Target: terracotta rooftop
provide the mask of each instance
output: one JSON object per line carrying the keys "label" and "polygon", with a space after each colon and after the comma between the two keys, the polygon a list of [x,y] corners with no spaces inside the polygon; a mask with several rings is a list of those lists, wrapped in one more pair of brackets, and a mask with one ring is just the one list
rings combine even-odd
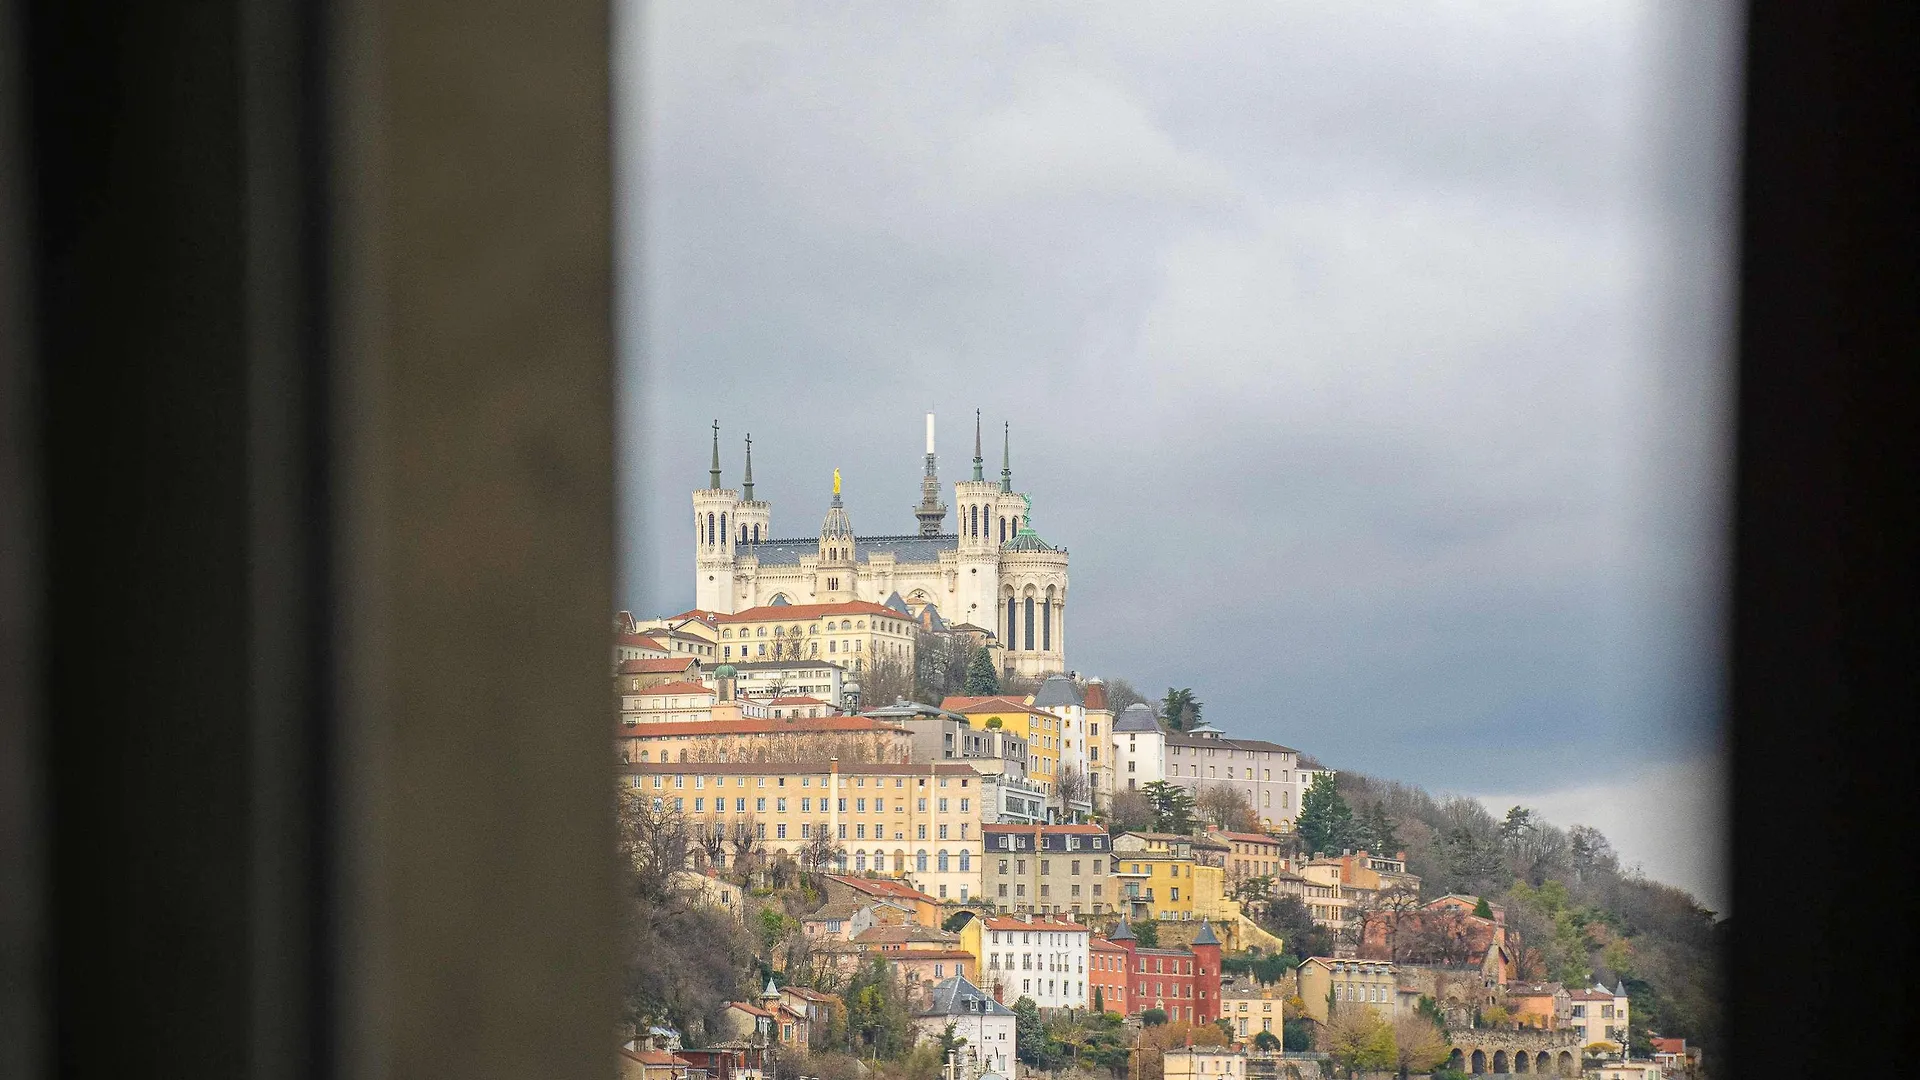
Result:
{"label": "terracotta rooftop", "polygon": [[[938,903],[935,898],[901,882],[888,879],[866,878],[842,875],[827,875],[828,879],[860,892],[885,898],[895,898]],[[886,766],[886,768],[899,768],[918,769],[926,766]],[[847,767],[843,765],[842,772],[847,771]]]}
{"label": "terracotta rooftop", "polygon": [[621,661],[618,667],[619,673],[627,675],[673,673],[683,672],[698,665],[699,661],[692,655],[632,659]]}
{"label": "terracotta rooftop", "polygon": [[853,601],[837,604],[777,605],[764,605],[729,614],[715,615],[716,621],[721,624],[749,622],[804,621],[834,615],[870,615],[905,621],[912,621],[899,612],[881,605],[863,601]]}
{"label": "terracotta rooftop", "polygon": [[1066,921],[1057,921],[1038,915],[1030,922],[1023,918],[995,915],[981,917],[980,921],[989,929],[994,930],[1049,931],[1091,933],[1088,927]]}
{"label": "terracotta rooftop", "polygon": [[[682,694],[702,694],[710,696],[715,694],[714,690],[698,683],[677,681],[644,688],[636,693],[643,697]],[[634,661],[631,663],[644,663],[649,661]]]}
{"label": "terracotta rooftop", "polygon": [[940,707],[948,711],[964,714],[970,714],[1004,712],[1021,713],[1055,719],[1054,715],[1015,699],[1002,696],[971,697],[967,696],[949,696],[943,700]]}
{"label": "terracotta rooftop", "polygon": [[[835,766],[830,761],[794,762],[642,762],[618,766],[621,774],[671,774],[675,773],[713,775],[824,775]],[[836,767],[842,775],[877,775],[902,777],[953,776],[972,778],[980,775],[971,766],[955,762],[921,763],[840,763]],[[651,724],[636,726],[656,727],[661,725]]]}

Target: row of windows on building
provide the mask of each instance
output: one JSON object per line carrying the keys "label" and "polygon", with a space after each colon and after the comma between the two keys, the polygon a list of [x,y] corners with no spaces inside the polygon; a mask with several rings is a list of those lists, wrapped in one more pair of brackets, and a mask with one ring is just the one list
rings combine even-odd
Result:
{"label": "row of windows on building", "polygon": [[[1022,634],[1018,616],[1021,610],[1019,598],[1008,596],[1006,604],[1003,640],[1011,643],[1018,640],[1023,651],[1034,651],[1036,635],[1036,607],[1035,596],[1024,597],[1024,630]],[[1038,611],[1040,651],[1052,651],[1052,628],[1056,614],[1064,605],[1053,600],[1051,586],[1047,597],[1040,601]]]}
{"label": "row of windows on building", "polygon": [[[735,657],[735,646],[723,646],[724,660],[745,660],[750,656],[796,659],[802,659],[801,643],[796,640],[757,643],[750,652],[749,645],[741,644]],[[827,655],[864,654],[863,641],[859,639],[843,643],[836,639],[828,640]],[[889,656],[905,656],[906,646],[900,643],[876,642],[876,651]],[[821,654],[818,640],[807,643],[805,659],[817,659]],[[853,670],[859,671],[860,659],[852,661]]]}
{"label": "row of windows on building", "polygon": [[[1027,884],[1017,882],[1012,899],[1024,899],[1027,895]],[[1082,897],[1082,887],[1079,883],[1070,884],[1070,898],[1076,899]],[[998,884],[997,897],[1001,899],[1009,899],[1008,884]],[[1042,883],[1038,888],[1040,898],[1051,898],[1050,886]],[[1103,896],[1103,885],[1095,882],[1092,886],[1092,896],[1098,898]]]}
{"label": "row of windows on building", "polygon": [[[1091,863],[1091,872],[1097,874],[1114,872],[1103,859],[1093,859]],[[1075,877],[1082,873],[1082,860],[1074,859],[1069,861],[1069,873]],[[1039,875],[1044,876],[1050,875],[1052,859],[1039,859]],[[1011,860],[1015,872],[1025,875],[1028,861],[1023,859]],[[1009,872],[1010,860],[1003,858],[998,860],[998,872],[1003,875]]]}
{"label": "row of windows on building", "polygon": [[[773,626],[771,636],[777,638],[802,637],[802,627],[796,624],[789,626]],[[905,632],[904,625],[895,622],[876,620],[874,630],[901,633]],[[751,634],[746,628],[741,628],[738,634],[739,638],[755,637],[764,638],[769,636],[768,627],[763,625],[755,628]],[[842,631],[859,629],[866,630],[866,621],[862,620],[841,620],[837,628]],[[807,626],[807,635],[819,635],[822,624],[817,623]],[[721,639],[732,639],[735,635],[731,628],[721,629]],[[824,625],[830,633],[836,628],[830,620]]]}
{"label": "row of windows on building", "polygon": [[[868,813],[868,798],[842,798],[835,800],[835,809],[841,813]],[[775,813],[787,813],[789,809],[789,798],[777,797],[772,800]],[[802,797],[798,800],[800,813],[814,813],[814,798]],[[754,813],[766,813],[769,801],[767,797],[754,797]],[[874,798],[871,813],[878,815],[887,813],[884,798]],[[713,800],[713,812],[726,813],[726,796],[715,796]],[[747,797],[735,797],[734,802],[734,813],[747,813]],[[696,813],[706,813],[706,797],[694,797],[692,810]],[[817,813],[829,813],[829,799],[823,796],[818,799],[819,808]],[[971,799],[963,798],[958,800],[960,813],[969,813]],[[674,809],[685,812],[684,797],[674,797]],[[940,813],[948,813],[949,799],[937,799]],[[928,800],[923,797],[917,800],[918,812],[926,813]],[[906,814],[904,803],[896,801],[893,814]],[[635,776],[634,788],[642,787],[639,776]]]}
{"label": "row of windows on building", "polygon": [[1046,954],[1018,953],[1019,962],[1015,962],[1016,953],[989,953],[989,970],[1048,970],[1062,972],[1072,971],[1085,974],[1084,964],[1076,962],[1070,967],[1064,954]]}
{"label": "row of windows on building", "polygon": [[1390,1001],[1389,988],[1385,986],[1369,986],[1338,983],[1334,986],[1335,1000],[1380,1004]]}
{"label": "row of windows on building", "polygon": [[[994,526],[992,507],[975,504],[967,507],[962,511],[967,534],[971,538],[979,538],[985,535],[989,535]],[[1018,533],[1020,525],[1020,515],[1007,516],[1003,515],[998,518],[998,541],[1004,543]],[[983,529],[988,530],[987,534],[983,534]]]}
{"label": "row of windows on building", "polygon": [[[693,774],[693,786],[696,790],[709,786],[717,788],[726,786],[726,777]],[[804,788],[813,786],[816,779],[820,788],[828,788],[829,778],[825,775],[802,775],[798,786]],[[867,787],[868,776],[854,775],[842,777],[842,785],[857,788]],[[676,789],[686,788],[687,774],[673,774],[671,786]],[[653,788],[658,789],[666,785],[667,774],[653,774]],[[899,790],[905,787],[905,777],[894,776],[892,787]],[[775,787],[787,787],[788,776],[774,776]],[[757,776],[753,786],[761,788],[767,787],[768,776]],[[941,776],[937,778],[939,788],[947,788],[953,777]],[[734,776],[735,787],[746,787],[748,776]],[[874,787],[885,788],[888,777],[874,777]],[[957,787],[966,788],[970,786],[970,776],[961,776]],[[927,786],[927,777],[914,777],[917,788]],[[633,779],[633,787],[640,787],[643,776],[636,774]]]}

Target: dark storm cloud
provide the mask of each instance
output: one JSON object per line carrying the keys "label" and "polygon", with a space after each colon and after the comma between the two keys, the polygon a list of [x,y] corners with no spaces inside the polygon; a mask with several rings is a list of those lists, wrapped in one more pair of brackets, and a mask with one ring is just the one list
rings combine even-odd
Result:
{"label": "dark storm cloud", "polygon": [[937,408],[944,482],[968,468],[973,408],[985,410],[989,475],[998,475],[1000,421],[1012,421],[1015,481],[1033,494],[1038,531],[1072,550],[1070,664],[1150,689],[1191,685],[1225,727],[1298,745],[1335,764],[1458,789],[1525,791],[1618,777],[1638,760],[1698,753],[1714,739],[1719,376],[1730,32],[1719,14],[1679,27],[1648,5],[1490,5],[1255,5],[666,5],[624,12],[624,338],[633,366],[622,428],[649,465],[628,478],[625,604],[660,613],[692,602],[687,490],[705,482],[710,419],[722,418],[727,483],[738,484],[741,435],[754,433],[756,481],[782,535],[813,533],[838,466],[858,530],[910,532],[924,408]]}

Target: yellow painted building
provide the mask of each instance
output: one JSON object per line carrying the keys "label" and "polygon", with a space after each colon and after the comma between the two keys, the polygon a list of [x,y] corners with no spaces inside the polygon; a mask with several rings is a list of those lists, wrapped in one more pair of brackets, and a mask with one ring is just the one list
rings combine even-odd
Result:
{"label": "yellow painted building", "polygon": [[716,828],[729,837],[740,827],[752,829],[764,852],[796,856],[811,842],[825,835],[837,845],[843,859],[833,868],[841,873],[873,873],[900,878],[937,899],[957,904],[980,897],[982,873],[981,780],[972,767],[958,763],[637,762],[616,766],[625,789],[683,815],[697,836]]}
{"label": "yellow painted building", "polygon": [[1058,778],[1061,756],[1062,718],[1009,697],[954,697],[945,698],[941,708],[965,716],[973,729],[980,730],[996,727],[1016,733],[1028,742],[1028,777],[1048,794],[1052,793]]}
{"label": "yellow painted building", "polygon": [[1298,967],[1299,992],[1307,1016],[1322,1024],[1327,1023],[1331,1015],[1344,1009],[1360,1007],[1370,1008],[1385,1019],[1392,1020],[1398,1003],[1396,966],[1387,961],[1310,957]]}
{"label": "yellow painted building", "polygon": [[871,668],[875,663],[891,662],[914,668],[916,624],[906,615],[881,605],[860,601],[831,604],[785,604],[756,607],[735,613],[714,615],[721,661],[825,660],[837,663],[855,674]]}

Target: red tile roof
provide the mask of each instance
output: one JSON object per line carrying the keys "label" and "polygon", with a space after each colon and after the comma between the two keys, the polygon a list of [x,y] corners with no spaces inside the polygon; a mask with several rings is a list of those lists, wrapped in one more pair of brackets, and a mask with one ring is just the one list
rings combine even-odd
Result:
{"label": "red tile roof", "polygon": [[766,699],[754,699],[757,703],[772,706],[809,705],[830,706],[829,702],[808,696],[788,696]]}
{"label": "red tile roof", "polygon": [[698,665],[699,661],[691,656],[631,659],[620,662],[618,672],[625,675],[684,672]]}
{"label": "red tile roof", "polygon": [[807,621],[832,615],[855,614],[879,616],[909,622],[911,618],[881,605],[863,601],[852,601],[838,604],[770,605],[751,608],[735,613],[716,616],[717,622],[724,624],[746,622]]}
{"label": "red tile roof", "polygon": [[951,712],[962,713],[1014,712],[1053,718],[1053,714],[1035,708],[1015,699],[1002,696],[971,697],[967,696],[950,696],[942,700],[941,708]]}
{"label": "red tile roof", "polygon": [[1091,711],[1105,710],[1107,706],[1107,696],[1104,684],[1097,682],[1090,682],[1085,689],[1083,697],[1084,710]]}
{"label": "red tile roof", "polygon": [[653,636],[637,633],[623,633],[616,635],[616,644],[632,647],[647,648],[662,651],[668,651]]}
{"label": "red tile roof", "polygon": [[682,681],[677,681],[644,688],[637,693],[641,696],[662,696],[678,694],[705,694],[713,697],[715,691],[701,684]]}
{"label": "red tile roof", "polygon": [[716,619],[722,617],[721,613],[699,609],[689,609],[689,610],[670,617],[664,621],[675,622],[698,621],[711,623]]}
{"label": "red tile roof", "polygon": [[[620,775],[682,774],[695,773],[707,775],[826,775],[833,767],[830,761],[807,762],[735,762],[633,763],[617,766]],[[906,778],[936,776],[960,776],[963,783],[980,775],[970,766],[959,762],[919,763],[868,763],[843,761],[837,766],[840,774],[861,776],[876,775]],[[622,732],[633,728],[621,727]]]}
{"label": "red tile roof", "polygon": [[728,1002],[727,1007],[738,1009],[755,1016],[771,1018],[773,1014],[769,1011],[743,1002]]}
{"label": "red tile roof", "polygon": [[1076,932],[1091,933],[1088,927],[1066,921],[1057,921],[1038,915],[1030,922],[1022,918],[1007,916],[982,916],[981,920],[989,930],[1014,930]]}
{"label": "red tile roof", "polygon": [[1213,835],[1221,836],[1234,841],[1251,843],[1276,844],[1280,843],[1281,838],[1261,833],[1217,832]]}
{"label": "red tile roof", "polygon": [[883,953],[884,958],[892,962],[899,962],[923,960],[974,960],[973,954],[960,950],[940,950],[936,951],[897,951]]}
{"label": "red tile roof", "polygon": [[857,891],[871,895],[889,898],[900,898],[931,903],[939,903],[935,898],[901,882],[885,879],[874,879],[837,875],[827,875],[829,879],[840,883]]}

